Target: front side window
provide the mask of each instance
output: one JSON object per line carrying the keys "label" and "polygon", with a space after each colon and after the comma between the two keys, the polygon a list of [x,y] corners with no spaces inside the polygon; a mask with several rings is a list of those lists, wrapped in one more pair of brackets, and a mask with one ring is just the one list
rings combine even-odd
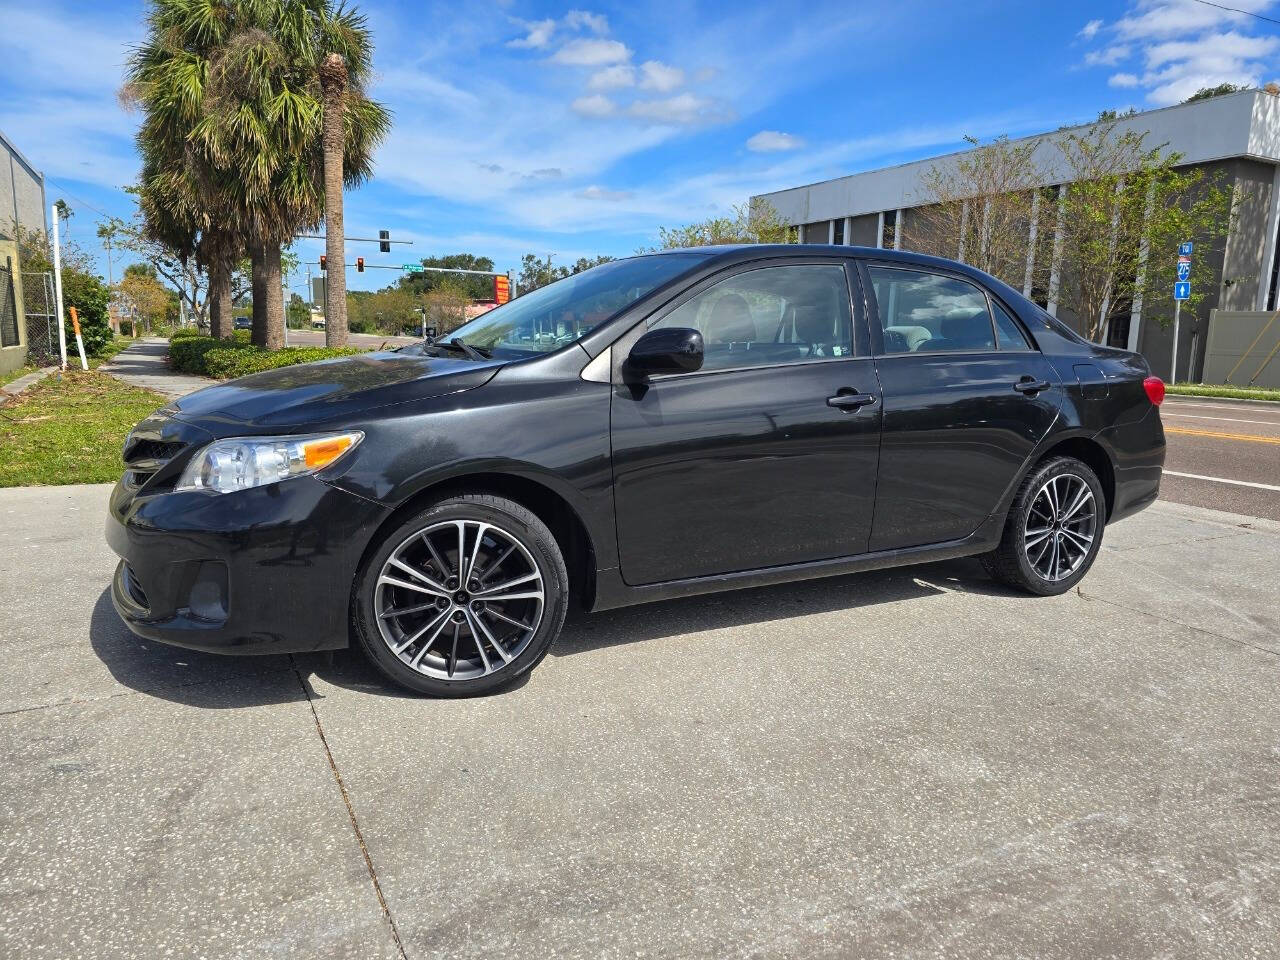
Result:
{"label": "front side window", "polygon": [[853,355],[851,312],[844,268],[836,263],[765,267],[732,276],[697,294],[652,326],[697,328],[703,335],[705,353],[703,371],[847,357]]}
{"label": "front side window", "polygon": [[499,358],[515,358],[557,350],[579,339],[635,302],[681,274],[694,269],[707,255],[680,253],[651,255],[612,261],[560,280],[521,296],[480,316],[447,335],[447,339],[458,339],[475,349]]}
{"label": "front side window", "polygon": [[879,314],[885,354],[996,350],[994,330],[986,296],[979,288],[965,281],[929,272],[872,266],[868,268]]}

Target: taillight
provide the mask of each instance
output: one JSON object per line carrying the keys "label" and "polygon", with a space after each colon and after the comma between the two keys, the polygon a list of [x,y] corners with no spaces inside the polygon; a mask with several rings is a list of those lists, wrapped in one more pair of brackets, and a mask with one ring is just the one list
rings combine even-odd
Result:
{"label": "taillight", "polygon": [[1160,406],[1165,396],[1165,384],[1159,377],[1151,376],[1144,379],[1143,384],[1146,393],[1150,401],[1153,405]]}

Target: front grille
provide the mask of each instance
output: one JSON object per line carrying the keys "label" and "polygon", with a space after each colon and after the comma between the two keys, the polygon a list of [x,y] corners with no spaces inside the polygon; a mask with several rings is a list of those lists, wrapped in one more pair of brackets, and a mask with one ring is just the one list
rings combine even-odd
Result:
{"label": "front grille", "polygon": [[126,442],[123,458],[127,468],[124,477],[125,484],[136,487],[141,487],[166,465],[170,460],[184,449],[186,443],[131,436]]}
{"label": "front grille", "polygon": [[149,603],[146,593],[142,588],[129,564],[125,563],[123,567],[122,585],[131,600],[144,610],[149,609]]}
{"label": "front grille", "polygon": [[168,461],[182,449],[184,444],[174,441],[167,441],[144,438],[133,439],[127,444],[123,454],[123,458],[126,464],[133,465],[143,461],[155,462],[161,464]]}

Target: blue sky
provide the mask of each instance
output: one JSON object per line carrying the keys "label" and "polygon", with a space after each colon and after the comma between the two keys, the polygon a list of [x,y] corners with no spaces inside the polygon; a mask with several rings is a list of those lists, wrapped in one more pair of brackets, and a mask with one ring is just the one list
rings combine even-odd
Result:
{"label": "blue sky", "polygon": [[[996,0],[772,3],[537,3],[520,1],[437,4],[364,0],[376,44],[374,96],[392,108],[395,128],[378,155],[375,181],[347,196],[347,233],[367,236],[381,227],[415,244],[387,256],[363,248],[370,264],[464,251],[491,256],[500,269],[517,266],[522,253],[554,254],[558,262],[601,253],[624,255],[654,240],[658,228],[721,214],[750,195],[953,150],[968,136],[1022,135],[1090,119],[1102,108],[1153,108],[1180,101],[1199,87],[1226,81],[1256,84],[1280,79],[1280,26],[1189,0],[1138,0],[1047,5]],[[76,212],[69,233],[81,246],[98,251],[93,229],[102,213],[127,216],[133,207],[121,188],[137,176],[132,137],[138,120],[117,103],[122,63],[141,36],[144,6],[135,0],[30,4],[0,0],[0,128],[47,174],[49,201],[63,196]],[[1229,5],[1280,19],[1280,0],[1228,0]],[[395,277],[388,271],[350,272],[352,287],[373,289]],[[319,242],[300,241],[297,250],[308,261],[320,253]]]}

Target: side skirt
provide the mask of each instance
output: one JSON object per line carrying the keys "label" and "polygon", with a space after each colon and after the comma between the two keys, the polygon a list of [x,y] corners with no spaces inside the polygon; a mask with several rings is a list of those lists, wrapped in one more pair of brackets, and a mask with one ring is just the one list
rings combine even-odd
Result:
{"label": "side skirt", "polygon": [[999,543],[1006,515],[1001,512],[987,518],[974,534],[958,540],[907,548],[896,549],[806,563],[765,568],[637,586],[626,585],[617,567],[597,571],[595,598],[589,610],[595,612],[633,605],[682,597],[757,587],[931,562],[981,554],[992,550]]}

